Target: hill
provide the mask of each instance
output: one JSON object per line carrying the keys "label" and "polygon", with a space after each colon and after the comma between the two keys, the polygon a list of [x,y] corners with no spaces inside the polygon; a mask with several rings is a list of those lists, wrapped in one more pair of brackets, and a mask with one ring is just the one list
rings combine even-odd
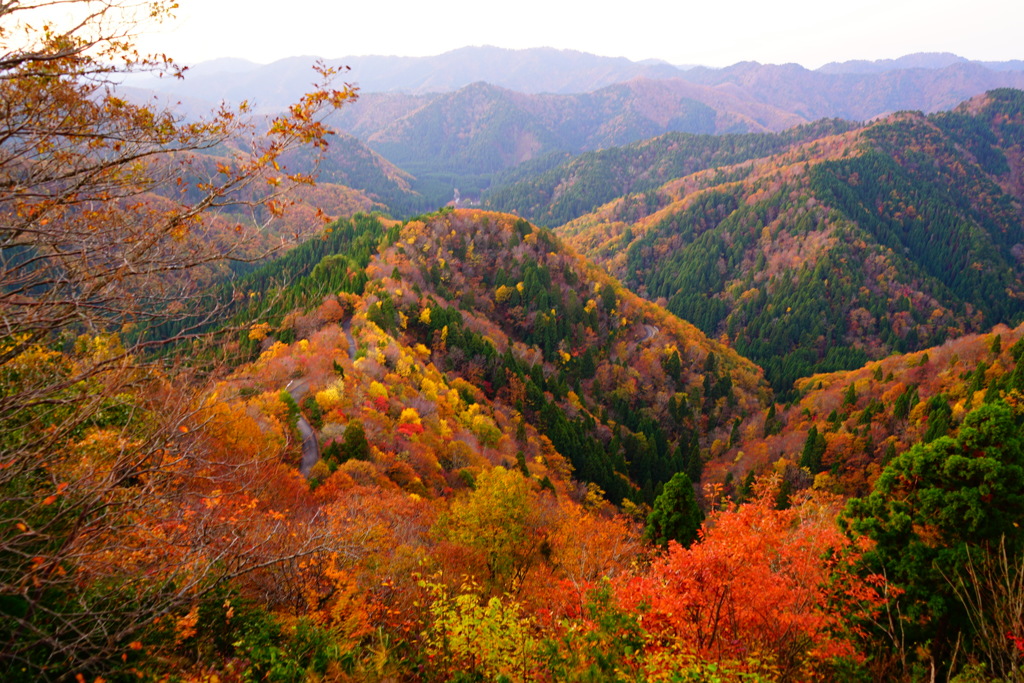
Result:
{"label": "hill", "polygon": [[[488,46],[465,47],[430,57],[403,57],[378,55],[335,57],[320,56],[330,66],[349,66],[353,84],[365,93],[396,93],[419,94],[450,92],[480,81],[524,93],[584,93],[640,77],[659,78],[678,76],[680,70],[664,62],[634,62],[624,58],[605,57],[576,51],[541,48],[514,50]],[[302,94],[316,57],[296,56],[264,65],[233,59],[212,60],[191,66],[187,80],[174,83],[138,78],[132,79],[133,85],[211,101],[253,99],[262,107],[283,107]]]}
{"label": "hill", "polygon": [[673,131],[696,133],[716,133],[775,130],[798,124],[804,120],[760,103],[679,80],[636,80],[584,94],[568,95],[530,95],[479,82],[450,93],[418,96],[368,94],[334,118],[333,123],[365,140],[370,147],[417,178],[414,187],[439,204],[451,198],[453,187],[459,187],[465,196],[476,196],[490,185],[493,174],[554,153],[576,153],[629,143]]}
{"label": "hill", "polygon": [[[457,187],[464,197],[476,199],[493,183],[495,173],[553,154],[577,154],[635,142],[671,132],[706,134],[777,132],[826,117],[862,121],[902,110],[940,111],[995,87],[1024,87],[1024,72],[1012,63],[984,64],[949,55],[911,56],[887,63],[832,65],[814,72],[795,65],[763,65],[747,61],[722,69],[678,69],[662,63],[640,63],[547,49],[513,51],[494,48],[466,48],[430,58],[354,57],[327,63],[353,67],[344,74],[362,88],[361,99],[334,117],[331,124],[357,138],[410,175],[410,187],[420,197],[403,195],[384,174],[355,187],[377,197],[397,215],[406,216],[445,204]],[[247,99],[255,112],[274,113],[293,102],[313,81],[313,57],[296,57],[261,66],[235,59],[197,65],[186,80],[133,78],[126,81],[125,92],[147,100],[155,90],[162,99],[181,102],[187,111],[205,111],[218,101]]]}
{"label": "hill", "polygon": [[1002,71],[1024,71],[1024,62],[1017,60],[1001,62],[982,62],[967,59],[951,53],[916,53],[895,59],[867,60],[852,60],[844,62],[831,62],[816,70],[823,73],[837,74],[844,73],[878,73],[906,69],[942,69],[952,65],[971,63],[977,64],[993,70]]}
{"label": "hill", "polygon": [[1024,94],[1004,89],[973,101],[949,114],[899,114],[855,131],[805,144],[776,156],[697,173],[666,184],[655,193],[621,199],[559,229],[566,240],[607,267],[627,284],[713,335],[726,335],[741,353],[761,364],[776,391],[787,396],[794,380],[815,371],[856,367],[894,351],[916,350],[1000,322],[1014,323],[1022,313],[1020,162]]}
{"label": "hill", "polygon": [[797,381],[797,398],[790,404],[743,425],[744,439],[707,468],[709,480],[734,482],[737,489],[750,472],[762,472],[774,468],[789,476],[795,488],[812,486],[852,496],[866,495],[887,463],[916,443],[929,443],[958,430],[967,412],[996,400],[1019,401],[1024,389],[1024,342],[1024,327],[999,326],[987,333],[966,335],[915,353],[890,356],[849,371],[813,375]]}
{"label": "hill", "polygon": [[[264,315],[246,324],[262,333],[241,338],[242,348],[252,351],[257,341],[278,339],[274,352],[264,351],[264,365],[273,358],[279,372],[260,371],[260,390],[277,391],[296,367],[319,403],[320,393],[334,387],[343,398],[345,418],[330,417],[331,405],[321,405],[324,435],[338,433],[350,419],[360,418],[372,443],[385,452],[404,442],[399,432],[406,407],[419,416],[422,463],[413,468],[432,496],[441,494],[444,473],[467,465],[436,465],[435,459],[450,449],[451,429],[477,457],[515,467],[517,450],[530,462],[539,457],[552,468],[598,485],[616,502],[626,498],[649,503],[674,472],[688,470],[698,479],[704,458],[725,448],[737,420],[761,412],[769,394],[758,369],[726,346],[708,339],[695,328],[634,295],[545,232],[509,215],[464,210],[448,211],[388,229],[371,219],[336,228],[327,239],[345,252],[315,242],[291,252],[284,262],[294,284],[277,292],[271,284],[284,278],[284,266],[272,264],[235,285],[254,294],[250,310]],[[351,352],[337,323],[344,306],[353,312]],[[278,299],[285,306],[268,316],[261,302]],[[374,383],[387,388],[384,402],[375,401]],[[356,295],[340,300],[329,293],[340,289]],[[303,256],[313,248],[324,257]],[[333,358],[344,371],[330,370]]]}
{"label": "hill", "polygon": [[[373,202],[364,211],[384,209],[397,216],[415,214],[434,207],[432,203],[412,188],[417,179],[387,160],[353,136],[339,133],[330,138],[329,144],[316,164],[315,174],[318,185],[327,184],[348,187],[365,195]],[[299,168],[313,168],[313,154],[306,151],[289,157],[287,161]],[[351,216],[353,212],[344,213],[334,212],[332,217]]]}
{"label": "hill", "polygon": [[708,135],[670,133],[621,147],[614,147],[581,154],[558,163],[550,157],[543,159],[553,167],[546,169],[526,163],[501,175],[485,194],[485,204],[498,210],[514,212],[540,224],[555,227],[579,217],[614,199],[625,195],[652,192],[669,180],[712,168],[732,165],[748,160],[772,155],[801,143],[854,128],[856,124],[834,120],[825,120],[812,124],[799,126],[779,134],[763,133]]}
{"label": "hill", "polygon": [[832,73],[823,69],[812,71],[795,64],[764,65],[753,62],[744,62],[722,69],[699,67],[685,71],[680,77],[692,83],[720,88],[735,88],[756,101],[763,102],[808,120],[833,117],[861,121],[902,110],[917,110],[930,113],[954,107],[961,102],[991,89],[1024,87],[1024,72],[1017,70],[996,70],[979,63],[966,61],[954,61],[940,68],[899,68],[867,73],[851,72]]}

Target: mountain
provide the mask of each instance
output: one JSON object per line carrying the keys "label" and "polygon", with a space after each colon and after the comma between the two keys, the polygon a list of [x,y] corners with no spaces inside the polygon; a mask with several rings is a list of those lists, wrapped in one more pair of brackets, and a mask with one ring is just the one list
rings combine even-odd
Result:
{"label": "mountain", "polygon": [[478,83],[431,99],[420,108],[369,136],[367,142],[386,157],[405,168],[484,173],[500,170],[552,151],[578,151],[631,142],[670,130],[709,132],[716,130],[716,112],[695,100],[659,88],[666,101],[653,106],[636,92],[647,83],[634,82],[628,85],[614,86],[586,95],[525,95],[484,83]]}
{"label": "mountain", "polygon": [[[772,65],[744,62],[720,70],[701,67],[678,69],[661,62],[633,62],[553,49],[509,50],[477,46],[426,58],[370,56],[328,61],[328,65],[352,67],[342,73],[362,89],[360,99],[331,118],[330,124],[357,138],[406,173],[412,196],[407,197],[384,176],[383,186],[356,186],[381,199],[397,215],[407,216],[446,203],[458,187],[463,197],[475,200],[494,183],[496,173],[555,154],[575,154],[628,144],[672,132],[711,134],[777,132],[824,118],[864,121],[901,110],[940,111],[993,88],[1024,87],[1024,72],[1012,63],[984,64],[949,55],[913,55],[889,62],[830,65],[814,72],[794,64]],[[195,66],[185,80],[133,77],[123,86],[135,99],[156,96],[160,101],[179,102],[186,113],[207,111],[214,102],[247,99],[257,113],[270,114],[296,100],[314,81],[313,57],[295,57],[260,66],[241,60],[220,60]]]}
{"label": "mountain", "polygon": [[889,71],[908,69],[941,69],[956,64],[964,63],[970,60],[951,53],[917,53],[894,59],[866,60],[851,60],[843,62],[831,62],[820,67],[816,71],[829,74],[859,74],[882,73]]}
{"label": "mountain", "polygon": [[[324,241],[316,240],[234,283],[235,291],[252,292],[250,308],[235,321],[263,332],[242,337],[242,348],[252,353],[276,340],[282,343],[273,354],[285,374],[300,366],[311,368],[305,379],[313,396],[334,386],[345,398],[345,421],[360,418],[372,443],[384,451],[405,447],[401,432],[403,408],[415,408],[423,454],[412,467],[431,495],[439,495],[445,483],[443,471],[467,466],[470,452],[514,466],[517,449],[531,463],[537,457],[583,481],[597,484],[614,501],[652,502],[660,486],[677,472],[689,470],[696,481],[705,458],[726,448],[736,422],[762,411],[770,395],[759,369],[730,348],[708,338],[691,325],[624,289],[616,281],[560,243],[554,235],[514,216],[470,210],[445,211],[389,228],[369,217],[336,224]],[[355,312],[350,348],[364,348],[343,364],[343,375],[311,369],[329,366],[337,352],[317,348],[327,334],[343,346],[336,323],[344,306]],[[467,455],[439,468],[437,462],[450,448],[433,443],[453,428],[466,431]],[[339,434],[328,406],[324,406],[323,434]],[[387,387],[384,402],[375,401],[374,381]],[[447,428],[441,418],[452,413],[457,408]],[[268,314],[265,302],[279,302]]]}
{"label": "mountain", "polygon": [[[932,112],[947,108],[983,92],[1002,87],[1024,88],[1024,62],[976,62],[948,53],[910,55],[893,60],[836,62],[812,71],[795,64],[773,65],[743,62],[721,69],[702,67],[680,69],[661,62],[639,62],[547,48],[508,50],[491,47],[468,47],[431,57],[356,56],[325,60],[328,65],[351,68],[345,75],[366,95],[378,93],[425,95],[455,92],[479,81],[524,94],[584,94],[636,80],[682,80],[694,86],[711,86],[701,90],[691,90],[686,96],[733,115],[752,118],[773,131],[824,117],[863,120],[905,109]],[[312,83],[314,56],[286,58],[264,66],[241,60],[217,60],[192,66],[184,80],[134,77],[127,84],[160,92],[176,98],[209,102],[249,100],[259,110],[276,111],[296,100]],[[754,104],[784,112],[791,120],[769,122],[748,110]],[[349,131],[365,139],[364,135],[349,127]],[[392,122],[395,118],[384,113],[382,117]],[[742,103],[746,111],[731,106]]]}
{"label": "mountain", "polygon": [[842,62],[831,62],[817,69],[818,72],[833,74],[866,74],[907,69],[942,69],[956,64],[974,63],[995,71],[1024,71],[1024,62],[1017,60],[999,62],[970,60],[951,53],[917,53],[894,59],[868,60],[853,60]]}
{"label": "mountain", "polygon": [[[328,183],[348,187],[366,194],[375,204],[374,209],[385,210],[396,215],[407,215],[420,212],[433,207],[431,203],[413,189],[415,178],[378,154],[353,136],[341,133],[331,136],[329,144],[315,167],[318,184]],[[285,160],[301,168],[312,168],[314,162],[313,155],[309,150]]]}
{"label": "mountain", "polygon": [[[420,94],[454,91],[478,81],[525,93],[583,93],[639,77],[660,78],[677,76],[680,70],[664,62],[634,62],[624,58],[604,57],[571,50],[544,48],[517,50],[481,46],[462,48],[432,57],[352,56],[321,60],[329,66],[348,67],[352,83],[367,93],[398,92]],[[295,56],[264,65],[233,59],[222,59],[203,62],[190,67],[187,79],[173,82],[141,78],[133,79],[133,85],[211,101],[253,99],[262,107],[280,108],[291,103],[308,88],[316,58],[311,56]]]}
{"label": "mountain", "polygon": [[485,194],[485,204],[498,210],[514,212],[530,220],[546,226],[559,226],[594,210],[603,204],[623,195],[652,192],[669,180],[711,168],[729,166],[748,160],[772,155],[801,143],[854,128],[856,124],[835,120],[823,120],[813,124],[798,126],[780,134],[764,133],[710,135],[670,133],[621,147],[614,147],[578,155],[565,161],[549,157],[545,159],[548,169],[526,163],[499,176]]}
{"label": "mountain", "polygon": [[740,352],[762,365],[776,392],[789,397],[793,381],[812,372],[856,367],[894,351],[911,351],[998,323],[1014,323],[1024,315],[1024,217],[1020,150],[1024,137],[1024,92],[1001,89],[967,103],[954,112],[929,116],[905,112],[856,130],[806,143],[774,156],[693,174],[663,185],[656,192],[622,198],[558,229],[565,240],[607,267],[626,284],[712,335],[725,335]]}
{"label": "mountain", "polygon": [[[629,143],[673,131],[696,133],[717,133],[776,130],[803,123],[802,119],[738,96],[678,80],[646,80],[640,79],[579,95],[532,95],[514,92],[485,83],[476,83],[454,92],[419,97],[389,94],[364,96],[333,119],[333,123],[366,141],[370,147],[425,183],[415,188],[440,203],[450,198],[453,187],[460,187],[465,194],[477,194],[489,185],[493,173],[557,152],[575,153]],[[429,185],[431,179],[439,179],[440,188]]]}
{"label": "mountain", "polygon": [[824,70],[812,71],[795,64],[775,65],[762,65],[755,62],[744,62],[722,69],[699,67],[683,72],[680,77],[693,83],[721,88],[734,88],[753,99],[810,120],[833,117],[864,121],[889,113],[905,110],[919,110],[928,113],[950,108],[985,91],[1007,87],[1024,89],[1024,72],[1009,70],[993,70],[979,63],[952,59],[950,64],[939,68],[904,68],[867,73],[852,71],[831,72]]}
{"label": "mountain", "polygon": [[780,462],[798,486],[812,486],[848,495],[867,495],[873,481],[892,458],[917,443],[929,443],[956,430],[968,412],[1008,394],[1024,391],[1024,327],[998,326],[989,332],[962,336],[915,353],[893,355],[851,370],[810,376],[797,382],[797,396],[791,404],[749,422],[743,432],[749,436],[708,466],[708,479],[742,481],[749,472],[766,470]]}

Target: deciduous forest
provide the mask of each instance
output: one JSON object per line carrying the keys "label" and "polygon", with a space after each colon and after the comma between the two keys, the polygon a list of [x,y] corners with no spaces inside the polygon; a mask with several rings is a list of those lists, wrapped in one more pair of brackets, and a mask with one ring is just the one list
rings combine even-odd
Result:
{"label": "deciduous forest", "polygon": [[[0,2],[0,677],[5,681],[508,681],[1024,681],[1024,91],[991,89],[946,112],[898,112],[867,123],[828,118],[775,132],[728,131],[708,106],[688,99],[676,117],[704,132],[654,131],[636,118],[591,127],[594,151],[538,126],[540,105],[486,84],[475,87],[477,110],[458,109],[456,96],[427,105],[434,128],[472,126],[463,117],[484,109],[501,124],[455,148],[425,128],[411,147],[334,130],[360,95],[344,71],[320,63],[314,87],[277,115],[225,103],[198,119],[118,87],[127,72],[188,77],[172,60],[137,54],[133,35],[173,11],[173,3],[75,2],[70,25],[47,18],[47,3]],[[471,176],[486,193],[439,208],[426,188]],[[542,138],[552,154],[522,159],[509,130]]]}

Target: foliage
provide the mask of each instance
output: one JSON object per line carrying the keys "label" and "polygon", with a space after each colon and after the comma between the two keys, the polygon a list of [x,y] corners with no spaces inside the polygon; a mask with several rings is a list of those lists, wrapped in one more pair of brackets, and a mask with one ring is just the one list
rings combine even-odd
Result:
{"label": "foliage", "polygon": [[1024,465],[1021,461],[1021,420],[1019,414],[1002,400],[978,407],[966,416],[957,435],[915,445],[888,464],[868,498],[851,500],[842,518],[850,533],[868,537],[875,544],[862,558],[861,571],[885,574],[889,581],[903,592],[897,599],[898,622],[888,631],[876,630],[874,635],[884,647],[896,647],[907,667],[913,663],[913,647],[927,644],[926,656],[931,665],[944,669],[955,666],[951,655],[956,647],[971,647],[973,628],[951,583],[971,556],[982,559],[1004,551],[1011,561],[1019,555],[1022,538],[1018,520],[1024,509]]}
{"label": "foliage", "polygon": [[443,680],[472,680],[477,677],[488,680],[527,681],[533,666],[536,644],[530,634],[531,626],[530,619],[521,614],[521,609],[511,597],[483,597],[479,588],[471,584],[463,586],[457,595],[451,596],[442,584],[423,582],[430,600],[429,611],[432,619],[426,634],[426,654],[430,662],[429,671]]}
{"label": "foliage", "polygon": [[506,173],[486,193],[486,203],[498,210],[514,212],[542,225],[561,226],[617,198],[629,196],[633,215],[622,215],[621,219],[633,222],[659,208],[655,190],[667,181],[707,169],[730,166],[747,160],[775,154],[802,142],[849,129],[853,125],[835,120],[824,120],[777,134],[759,133],[717,135],[673,132],[622,147],[612,147],[575,156],[547,170],[525,165]]}
{"label": "foliage", "polygon": [[474,550],[482,556],[491,588],[515,594],[521,587],[527,574],[537,560],[541,541],[539,513],[536,494],[528,481],[516,471],[497,467],[480,474],[476,481],[476,488],[462,499],[454,501],[448,514],[438,520],[438,533],[448,540],[461,544]]}
{"label": "foliage", "polygon": [[[777,136],[669,137],[576,160],[555,172],[577,174],[549,210],[573,213],[623,186],[634,194],[604,210],[624,230],[583,242],[606,253],[638,287],[717,335],[714,340],[658,305],[643,300],[546,231],[512,215],[450,208],[401,223],[364,213],[333,223],[277,260],[262,258],[297,226],[320,227],[311,213],[281,227],[285,188],[311,180],[285,167],[310,162],[300,143],[327,144],[322,117],[354,94],[319,88],[256,136],[257,124],[226,108],[200,124],[120,99],[107,88],[125,72],[162,65],[131,53],[129,5],[113,2],[71,31],[13,19],[39,9],[15,3],[0,10],[2,33],[29,41],[0,59],[7,137],[0,153],[0,307],[6,326],[0,349],[0,660],[15,679],[350,680],[808,680],[894,671],[881,646],[897,623],[908,637],[890,646],[909,664],[912,645],[934,660],[955,646],[1002,674],[1019,664],[1017,633],[999,638],[1019,617],[1019,451],[1022,327],[799,382],[789,408],[775,402],[760,370],[731,347],[765,358],[776,384],[813,369],[852,367],[891,348],[914,348],[992,318],[1012,319],[1017,297],[966,306],[976,292],[1016,291],[1014,211],[989,180],[1014,167],[1015,99],[998,92],[976,112],[934,118],[930,129],[912,115],[860,130],[832,121]],[[511,107],[484,113],[488,131],[471,142],[490,149],[476,181],[518,153],[505,133],[532,124]],[[948,228],[968,243],[973,273],[949,274],[959,256],[928,252],[912,263],[905,249],[931,249],[914,212]],[[825,490],[867,490],[884,453],[891,462],[873,495],[847,508],[848,539],[833,522],[840,503]],[[294,467],[302,447],[293,430],[304,413],[317,433],[324,456],[306,479]],[[417,205],[401,173],[363,158],[366,177],[389,178],[386,200]],[[702,477],[737,485],[742,504],[694,492]],[[953,209],[938,207],[935,187],[966,183]],[[599,135],[629,140],[648,124],[632,118]],[[690,104],[676,124],[710,125],[707,110]],[[228,329],[231,337],[214,347],[190,342],[197,333]],[[977,163],[961,174],[952,158],[967,148]],[[870,201],[882,215],[853,220]],[[697,173],[665,187],[670,173]]]}
{"label": "foliage", "polygon": [[[1024,287],[1024,272],[1014,250],[1024,237],[1007,159],[1021,141],[1012,103],[1016,95],[1000,92],[952,115],[895,115],[853,131],[783,146],[759,161],[690,173],[638,195],[625,195],[560,228],[561,235],[632,287],[713,336],[725,334],[740,352],[763,366],[775,392],[785,400],[793,399],[792,382],[813,373],[854,369],[889,353],[914,351],[998,323],[1017,325],[1023,315],[1018,294]],[[559,185],[560,197],[572,194]]]}
{"label": "foliage", "polygon": [[686,548],[697,538],[704,515],[698,506],[692,482],[685,472],[675,473],[669,482],[665,484],[663,491],[655,501],[652,511],[648,517],[645,535],[657,545],[667,547],[669,542],[673,541]]}
{"label": "foliage", "polygon": [[649,571],[621,585],[620,598],[630,611],[645,605],[643,624],[648,636],[648,650],[667,667],[682,667],[686,661],[711,661],[732,667],[741,662],[743,670],[781,680],[805,680],[814,672],[827,671],[833,658],[854,656],[856,651],[838,627],[837,617],[828,606],[829,594],[824,585],[834,571],[825,553],[845,546],[834,520],[837,502],[826,497],[808,499],[786,510],[776,510],[774,503],[779,480],[761,480],[752,502],[716,511],[709,517],[700,541],[687,549],[671,541],[667,553],[654,561]]}
{"label": "foliage", "polygon": [[[173,3],[83,2],[6,3],[0,9],[5,48],[0,61],[0,139],[0,310],[5,324],[0,340],[0,493],[0,609],[3,613],[3,667],[32,678],[53,680],[125,669],[162,620],[220,582],[279,556],[301,556],[320,541],[315,533],[291,546],[266,539],[252,543],[255,526],[272,535],[281,526],[254,497],[215,493],[212,479],[224,472],[216,438],[201,430],[223,418],[189,396],[190,376],[172,365],[148,366],[148,350],[167,341],[158,325],[182,318],[220,261],[255,258],[270,249],[266,231],[288,206],[283,191],[311,180],[280,165],[283,154],[303,144],[323,148],[329,134],[322,117],[355,97],[353,91],[318,88],[278,117],[249,122],[245,112],[223,108],[204,121],[189,123],[153,105],[131,104],[111,89],[125,73],[148,70],[178,71],[169,61],[138,56],[131,40],[147,20],[166,18]],[[254,218],[234,225],[222,216],[231,209],[244,210]],[[231,518],[248,501],[258,510],[245,524]],[[250,474],[264,468],[253,452],[242,452],[253,460],[239,466]],[[217,544],[196,543],[201,527],[220,538]]]}

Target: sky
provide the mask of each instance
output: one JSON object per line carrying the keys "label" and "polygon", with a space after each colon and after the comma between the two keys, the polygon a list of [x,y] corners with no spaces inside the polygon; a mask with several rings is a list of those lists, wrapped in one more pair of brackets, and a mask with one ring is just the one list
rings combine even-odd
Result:
{"label": "sky", "polygon": [[264,64],[289,56],[312,55],[329,59],[367,55],[431,56],[469,45],[490,45],[514,49],[552,47],[634,60],[659,59],[678,65],[726,66],[747,59],[771,64],[795,62],[812,69],[832,61],[893,58],[917,52],[951,52],[976,60],[1024,59],[1024,3],[1019,0],[845,0],[705,0],[632,0],[611,4],[542,0],[490,3],[466,0],[364,0],[360,2],[305,0],[179,0],[178,16],[139,42],[142,47],[171,56],[180,63],[189,64],[220,57],[237,57]]}

